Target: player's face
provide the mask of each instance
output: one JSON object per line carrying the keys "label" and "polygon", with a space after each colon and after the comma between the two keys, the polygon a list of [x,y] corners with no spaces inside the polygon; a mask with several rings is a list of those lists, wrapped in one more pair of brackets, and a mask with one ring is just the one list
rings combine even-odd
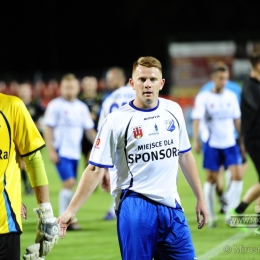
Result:
{"label": "player's face", "polygon": [[74,100],[77,96],[79,92],[79,84],[78,80],[74,79],[70,80],[64,80],[61,82],[60,93],[61,91],[61,96],[66,99],[72,101],[70,100]]}
{"label": "player's face", "polygon": [[89,78],[84,79],[82,83],[82,88],[85,93],[91,93],[96,92],[97,88],[97,80],[94,78],[89,77]]}
{"label": "player's face", "polygon": [[161,72],[158,68],[152,67],[147,67],[138,65],[135,71],[134,72],[132,77],[129,82],[135,91],[136,93],[136,98],[134,101],[134,105],[139,108],[151,108],[156,107],[158,101],[159,91],[163,88],[165,81],[166,80],[162,78],[162,74]]}
{"label": "player's face", "polygon": [[224,88],[227,82],[229,77],[229,73],[226,71],[220,71],[216,72],[213,76],[212,79],[214,83],[214,89],[217,93],[222,92],[222,91]]}
{"label": "player's face", "polygon": [[32,93],[31,86],[28,84],[22,84],[19,86],[19,90],[18,92],[19,96],[23,101],[26,105],[27,104],[31,101],[32,97]]}
{"label": "player's face", "polygon": [[121,78],[116,71],[108,71],[106,75],[106,84],[108,89],[110,90],[114,90],[122,86],[123,86],[122,80]]}

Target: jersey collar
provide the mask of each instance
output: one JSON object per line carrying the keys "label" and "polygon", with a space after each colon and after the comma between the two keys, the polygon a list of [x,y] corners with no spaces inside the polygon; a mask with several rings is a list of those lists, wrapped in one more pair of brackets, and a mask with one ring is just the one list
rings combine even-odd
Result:
{"label": "jersey collar", "polygon": [[137,108],[133,103],[134,100],[130,101],[129,104],[133,109],[144,112],[150,112],[156,110],[159,106],[159,104],[160,102],[158,98],[158,102],[156,107],[149,109],[145,109]]}

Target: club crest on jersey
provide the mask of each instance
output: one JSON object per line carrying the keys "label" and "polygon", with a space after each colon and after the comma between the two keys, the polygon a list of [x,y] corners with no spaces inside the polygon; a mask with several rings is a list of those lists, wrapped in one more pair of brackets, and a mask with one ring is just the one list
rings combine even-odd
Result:
{"label": "club crest on jersey", "polygon": [[142,126],[136,126],[138,127],[133,127],[132,129],[134,137],[134,138],[139,139],[143,136],[143,130]]}
{"label": "club crest on jersey", "polygon": [[98,138],[95,143],[95,146],[94,147],[99,149],[100,142],[101,142],[100,138]]}
{"label": "club crest on jersey", "polygon": [[172,119],[170,120],[165,120],[165,123],[167,131],[173,132],[171,131],[175,130],[174,120]]}

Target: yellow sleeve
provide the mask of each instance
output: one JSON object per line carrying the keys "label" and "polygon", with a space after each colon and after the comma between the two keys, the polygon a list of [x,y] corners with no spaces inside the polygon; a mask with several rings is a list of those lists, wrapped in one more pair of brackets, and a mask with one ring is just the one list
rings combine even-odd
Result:
{"label": "yellow sleeve", "polygon": [[14,125],[15,123],[14,132],[14,137],[13,139],[20,154],[23,157],[31,154],[45,146],[45,143],[43,139],[31,117],[31,116],[28,111],[23,102],[21,101],[18,107],[17,112],[15,116],[15,120]]}
{"label": "yellow sleeve", "polygon": [[36,151],[36,152],[28,156],[26,156],[24,157],[24,161],[26,166],[26,170],[28,173],[31,185],[32,185],[32,187],[47,185],[48,185],[48,180],[44,164],[40,151]]}

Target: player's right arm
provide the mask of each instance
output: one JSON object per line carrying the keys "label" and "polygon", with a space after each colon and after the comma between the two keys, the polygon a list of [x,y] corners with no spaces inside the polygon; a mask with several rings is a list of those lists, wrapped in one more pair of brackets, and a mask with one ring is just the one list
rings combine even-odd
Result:
{"label": "player's right arm", "polygon": [[104,174],[104,168],[100,168],[100,167],[89,164],[82,174],[81,178],[75,193],[68,207],[64,213],[58,218],[58,223],[60,224],[61,230],[61,237],[64,237],[67,228],[70,223],[74,218],[79,209],[81,208],[84,203],[90,196],[93,192],[102,178]]}
{"label": "player's right arm", "polygon": [[193,147],[195,151],[195,152],[200,153],[201,149],[200,134],[200,121],[202,117],[203,117],[205,113],[204,109],[203,98],[202,98],[204,94],[203,93],[205,92],[202,92],[197,95],[195,99],[194,108],[193,108],[191,116],[193,120],[192,124],[193,132]]}
{"label": "player's right arm", "polygon": [[57,152],[53,145],[53,141],[54,137],[53,132],[53,128],[49,126],[46,125],[43,133],[49,156],[50,160],[54,163],[58,163],[59,161],[59,157]]}
{"label": "player's right arm", "polygon": [[194,150],[198,153],[200,153],[201,149],[201,146],[199,138],[199,130],[200,120],[198,119],[194,119],[192,123],[193,133],[193,145]]}

